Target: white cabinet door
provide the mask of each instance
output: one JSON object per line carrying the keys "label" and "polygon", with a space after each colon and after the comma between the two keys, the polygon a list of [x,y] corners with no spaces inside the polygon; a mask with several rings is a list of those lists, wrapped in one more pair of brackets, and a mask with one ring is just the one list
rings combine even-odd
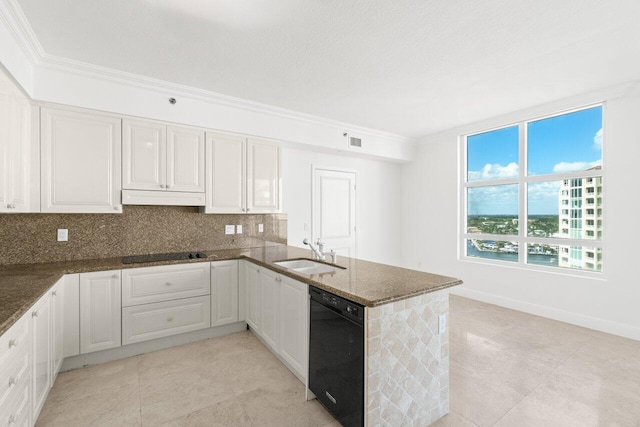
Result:
{"label": "white cabinet door", "polygon": [[164,190],[166,186],[166,126],[152,122],[124,119],[123,124],[123,189],[146,190]]}
{"label": "white cabinet door", "polygon": [[167,190],[172,191],[205,193],[205,136],[204,132],[194,129],[182,127],[169,126],[167,129]]}
{"label": "white cabinet door", "polygon": [[52,363],[51,372],[52,377],[51,380],[52,384],[59,371],[63,361],[64,339],[64,325],[65,309],[64,304],[65,278],[63,277],[50,289],[51,300],[52,350],[51,365]]}
{"label": "white cabinet door", "polygon": [[279,347],[279,330],[278,325],[279,303],[279,287],[281,279],[278,274],[266,269],[262,269],[260,276],[260,283],[262,295],[261,305],[262,323],[262,337],[276,352]]}
{"label": "white cabinet door", "polygon": [[0,212],[16,213],[21,212],[30,212],[30,163],[31,157],[38,154],[31,152],[31,118],[32,108],[28,100],[17,87],[4,73],[0,71]]}
{"label": "white cabinet door", "polygon": [[80,273],[80,353],[82,354],[121,346],[121,279],[120,270],[107,271],[87,273]]}
{"label": "white cabinet door", "polygon": [[223,261],[211,262],[211,326],[218,326],[226,324],[233,323],[238,321],[238,290],[239,286],[238,275],[238,261],[234,260],[230,261]]}
{"label": "white cabinet door", "polygon": [[305,380],[307,376],[308,352],[308,285],[286,277],[282,277],[280,284],[280,290],[279,297],[280,355],[290,366],[301,380]]}
{"label": "white cabinet door", "polygon": [[34,419],[36,419],[44,403],[52,383],[52,374],[51,351],[52,347],[51,306],[50,294],[46,293],[31,309],[33,338],[32,343],[32,379],[33,389],[32,411]]}
{"label": "white cabinet door", "polygon": [[64,289],[63,294],[64,304],[64,313],[63,320],[64,326],[63,341],[63,358],[79,355],[80,352],[80,274],[68,274],[64,276]]}
{"label": "white cabinet door", "polygon": [[120,213],[122,208],[120,201],[121,181],[121,120],[113,117],[74,111],[48,108],[41,108],[41,211],[63,213]]}
{"label": "white cabinet door", "polygon": [[262,316],[261,312],[262,302],[262,292],[260,268],[249,262],[245,262],[246,282],[246,290],[247,294],[246,299],[246,321],[249,325],[256,333],[261,334]]}
{"label": "white cabinet door", "polygon": [[277,143],[252,139],[249,139],[247,143],[247,212],[252,213],[275,213],[280,211],[281,207],[281,146]]}
{"label": "white cabinet door", "polygon": [[246,138],[239,136],[209,133],[206,136],[207,140],[206,151],[207,163],[206,167],[207,177],[205,213],[241,213],[245,211],[246,205],[246,181],[245,158]]}

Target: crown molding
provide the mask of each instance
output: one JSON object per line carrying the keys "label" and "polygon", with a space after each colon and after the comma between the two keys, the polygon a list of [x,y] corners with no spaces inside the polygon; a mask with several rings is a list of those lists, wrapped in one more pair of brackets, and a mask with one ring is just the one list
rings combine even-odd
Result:
{"label": "crown molding", "polygon": [[36,35],[16,0],[5,0],[0,3],[0,18],[7,24],[21,49],[30,61],[34,69],[45,70],[52,70],[123,85],[133,86],[198,100],[213,104],[270,115],[337,129],[359,137],[368,136],[379,138],[390,143],[399,143],[415,146],[417,141],[412,138],[304,113],[299,112],[206,90],[131,73],[52,55],[45,52]]}
{"label": "crown molding", "polygon": [[11,32],[19,47],[30,61],[32,66],[36,66],[45,54],[44,50],[41,45],[21,8],[16,0],[5,0],[0,2],[0,18]]}

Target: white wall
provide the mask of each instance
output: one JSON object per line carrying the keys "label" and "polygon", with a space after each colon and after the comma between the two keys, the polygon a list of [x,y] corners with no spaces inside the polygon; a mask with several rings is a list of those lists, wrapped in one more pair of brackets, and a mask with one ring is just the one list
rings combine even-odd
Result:
{"label": "white wall", "polygon": [[310,151],[286,146],[283,150],[283,212],[288,213],[288,240],[290,245],[304,247],[302,239],[311,237],[311,199],[312,165],[316,167],[330,167],[356,171],[357,189],[356,194],[357,258],[388,264],[401,264],[400,201],[401,165],[393,163]]}
{"label": "white wall", "polygon": [[638,197],[637,185],[640,156],[640,93],[636,90],[623,96],[615,95],[608,97],[604,120],[605,136],[603,162],[605,170],[604,185],[604,258],[605,280],[600,280],[506,267],[500,267],[458,260],[459,210],[458,185],[458,135],[585,104],[598,100],[596,95],[569,100],[454,130],[424,140],[418,152],[417,161],[403,166],[403,262],[405,266],[458,277],[465,281],[463,286],[456,288],[451,292],[640,340],[640,282],[635,268],[639,253],[637,232],[639,220],[637,213]]}

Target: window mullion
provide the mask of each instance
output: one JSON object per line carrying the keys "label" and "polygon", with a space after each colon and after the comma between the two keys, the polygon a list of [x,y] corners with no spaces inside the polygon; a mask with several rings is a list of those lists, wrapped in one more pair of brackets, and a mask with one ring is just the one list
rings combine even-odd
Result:
{"label": "window mullion", "polygon": [[519,125],[519,180],[518,184],[519,192],[519,214],[518,218],[519,230],[519,258],[519,263],[523,265],[526,264],[527,248],[526,240],[527,232],[527,202],[528,202],[527,198],[525,178],[527,174],[527,161],[526,128],[526,122],[521,122]]}

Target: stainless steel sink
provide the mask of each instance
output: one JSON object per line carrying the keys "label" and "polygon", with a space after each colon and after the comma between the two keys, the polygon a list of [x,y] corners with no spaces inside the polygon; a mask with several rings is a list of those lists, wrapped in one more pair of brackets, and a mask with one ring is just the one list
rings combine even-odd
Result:
{"label": "stainless steel sink", "polygon": [[315,274],[336,273],[336,267],[306,259],[297,259],[295,260],[288,260],[276,262],[274,264],[291,270],[299,273],[313,275],[311,274]]}

